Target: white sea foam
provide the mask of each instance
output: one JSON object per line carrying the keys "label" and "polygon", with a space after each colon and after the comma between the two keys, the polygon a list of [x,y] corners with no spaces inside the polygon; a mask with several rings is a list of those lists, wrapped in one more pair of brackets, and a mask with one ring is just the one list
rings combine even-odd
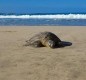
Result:
{"label": "white sea foam", "polygon": [[59,14],[55,15],[0,15],[0,18],[16,18],[29,19],[36,19],[34,18],[39,19],[86,19],[86,14]]}

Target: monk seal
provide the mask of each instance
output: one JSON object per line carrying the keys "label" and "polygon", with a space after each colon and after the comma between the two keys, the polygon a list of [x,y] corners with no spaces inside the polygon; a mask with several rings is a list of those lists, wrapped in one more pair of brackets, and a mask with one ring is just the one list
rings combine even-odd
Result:
{"label": "monk seal", "polygon": [[26,46],[39,47],[44,47],[42,46],[52,48],[64,46],[62,44],[62,42],[55,34],[51,32],[45,31],[46,32],[41,32],[37,34],[25,42],[28,42],[24,45]]}

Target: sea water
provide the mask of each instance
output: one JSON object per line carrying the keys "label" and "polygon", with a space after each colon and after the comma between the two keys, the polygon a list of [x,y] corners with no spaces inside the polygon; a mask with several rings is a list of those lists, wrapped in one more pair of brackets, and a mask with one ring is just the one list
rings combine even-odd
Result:
{"label": "sea water", "polygon": [[0,26],[86,26],[86,14],[9,14],[11,15],[7,14],[0,14]]}

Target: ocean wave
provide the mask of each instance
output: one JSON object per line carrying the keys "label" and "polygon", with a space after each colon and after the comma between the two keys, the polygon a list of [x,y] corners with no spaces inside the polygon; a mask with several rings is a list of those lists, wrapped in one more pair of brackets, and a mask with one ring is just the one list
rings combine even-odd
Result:
{"label": "ocean wave", "polygon": [[22,19],[20,18],[25,19],[86,19],[86,14],[58,14],[56,15],[0,15],[0,18],[19,18]]}

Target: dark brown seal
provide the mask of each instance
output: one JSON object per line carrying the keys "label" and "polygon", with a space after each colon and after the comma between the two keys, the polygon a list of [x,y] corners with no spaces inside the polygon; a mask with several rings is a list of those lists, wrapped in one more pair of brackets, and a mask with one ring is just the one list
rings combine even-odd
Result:
{"label": "dark brown seal", "polygon": [[43,46],[53,48],[62,46],[62,42],[61,41],[54,33],[50,32],[42,32],[40,33],[39,33],[34,36],[30,39],[25,42],[27,42],[25,46],[29,46],[38,47],[42,47]]}

